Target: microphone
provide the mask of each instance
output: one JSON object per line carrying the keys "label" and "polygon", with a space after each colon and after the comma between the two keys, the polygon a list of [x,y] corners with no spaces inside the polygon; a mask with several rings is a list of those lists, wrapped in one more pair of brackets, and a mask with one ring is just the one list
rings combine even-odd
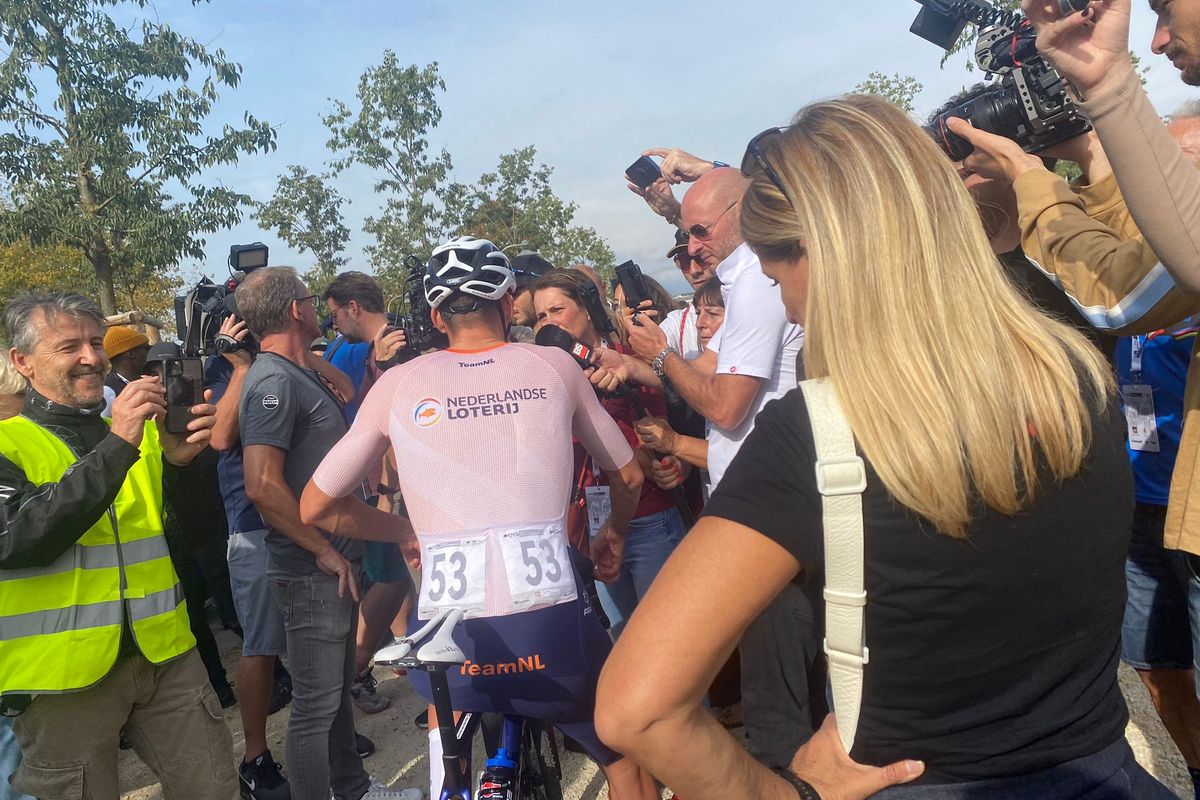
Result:
{"label": "microphone", "polygon": [[[555,347],[569,353],[579,366],[585,370],[596,366],[591,362],[595,349],[575,339],[566,331],[555,325],[545,325],[536,334],[535,343],[540,346]],[[637,406],[640,416],[645,416],[638,398],[637,391],[631,387],[623,384],[611,393],[633,403]]]}
{"label": "microphone", "polygon": [[535,343],[540,346],[556,347],[570,354],[583,370],[593,366],[592,362],[593,348],[573,338],[569,333],[555,325],[545,325],[536,334]]}
{"label": "microphone", "polygon": [[[564,330],[554,325],[545,325],[538,332],[535,338],[535,343],[540,346],[556,347],[565,351],[585,370],[594,366],[591,361],[594,349],[577,340]],[[646,410],[638,394],[637,390],[622,383],[613,394],[630,403],[639,418],[647,416]],[[676,486],[670,493],[686,525],[690,527],[695,519],[681,486]],[[661,454],[656,454],[656,458],[661,458]]]}

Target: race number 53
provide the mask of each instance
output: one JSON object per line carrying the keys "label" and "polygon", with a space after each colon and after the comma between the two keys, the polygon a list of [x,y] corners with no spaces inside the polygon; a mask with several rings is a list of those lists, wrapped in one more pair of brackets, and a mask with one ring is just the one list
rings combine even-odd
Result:
{"label": "race number 53", "polygon": [[419,617],[429,619],[444,608],[461,608],[466,616],[476,616],[484,609],[485,591],[486,538],[480,537],[439,542],[427,545],[422,556],[422,585]]}
{"label": "race number 53", "polygon": [[570,564],[565,535],[560,525],[505,531],[501,536],[501,547],[512,602],[515,610],[554,604],[576,597],[576,586]]}

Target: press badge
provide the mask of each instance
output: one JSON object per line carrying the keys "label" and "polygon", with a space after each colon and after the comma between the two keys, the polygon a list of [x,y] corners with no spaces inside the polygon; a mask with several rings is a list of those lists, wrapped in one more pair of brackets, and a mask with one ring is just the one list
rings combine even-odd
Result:
{"label": "press badge", "polygon": [[1144,384],[1121,385],[1127,424],[1128,442],[1132,450],[1142,452],[1159,452],[1159,444],[1152,387]]}
{"label": "press badge", "polygon": [[591,538],[595,538],[611,515],[611,495],[609,486],[590,486],[585,488],[585,497],[589,534]]}

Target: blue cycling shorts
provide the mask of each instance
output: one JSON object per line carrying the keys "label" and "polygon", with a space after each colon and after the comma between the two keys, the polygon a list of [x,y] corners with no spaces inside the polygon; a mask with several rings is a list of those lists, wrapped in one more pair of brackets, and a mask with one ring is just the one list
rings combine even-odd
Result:
{"label": "blue cycling shorts", "polygon": [[[608,765],[622,757],[599,741],[594,728],[595,692],[600,672],[611,649],[611,641],[585,594],[581,588],[578,600],[538,610],[505,616],[465,620],[455,631],[455,640],[469,661],[447,673],[452,703],[457,711],[515,714],[548,722],[581,744],[598,764]],[[416,691],[428,702],[433,702],[426,672],[409,669],[409,676]],[[410,621],[410,633],[422,625],[414,616]]]}

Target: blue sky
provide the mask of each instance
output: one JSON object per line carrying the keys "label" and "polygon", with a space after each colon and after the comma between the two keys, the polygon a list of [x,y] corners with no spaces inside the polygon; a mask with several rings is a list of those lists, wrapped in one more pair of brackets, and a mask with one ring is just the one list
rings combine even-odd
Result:
{"label": "blue sky", "polygon": [[[673,230],[624,187],[622,170],[649,146],[674,146],[735,164],[754,133],[785,121],[805,103],[847,91],[874,70],[914,75],[926,86],[916,105],[922,116],[978,75],[965,72],[963,56],[939,68],[940,50],[907,32],[919,6],[910,0],[714,2],[556,2],[364,0],[345,4],[303,0],[215,0],[195,7],[185,0],[161,0],[148,9],[163,21],[238,60],[245,69],[240,87],[224,93],[212,123],[238,122],[246,109],[278,126],[278,151],[245,159],[235,168],[215,170],[209,178],[265,200],[286,164],[299,164],[318,171],[329,156],[320,119],[334,97],[352,101],[360,74],[391,48],[405,64],[438,61],[448,88],[441,101],[444,117],[430,141],[454,155],[455,178],[466,183],[494,167],[499,154],[530,144],[555,171],[552,183],[557,193],[580,204],[576,222],[592,226],[608,240],[619,261],[631,257],[677,292],[686,287],[664,255]],[[313,258],[293,252],[248,218],[234,230],[208,235],[207,262],[183,264],[185,276],[222,275],[229,244],[262,240],[271,247],[272,261],[307,269]],[[1135,2],[1132,40],[1150,70],[1149,94],[1165,114],[1196,92],[1182,84],[1170,64],[1148,52],[1153,19],[1144,2]],[[340,177],[336,188],[353,202],[344,212],[351,231],[350,267],[369,270],[360,223],[380,206],[367,173],[354,170]]]}

